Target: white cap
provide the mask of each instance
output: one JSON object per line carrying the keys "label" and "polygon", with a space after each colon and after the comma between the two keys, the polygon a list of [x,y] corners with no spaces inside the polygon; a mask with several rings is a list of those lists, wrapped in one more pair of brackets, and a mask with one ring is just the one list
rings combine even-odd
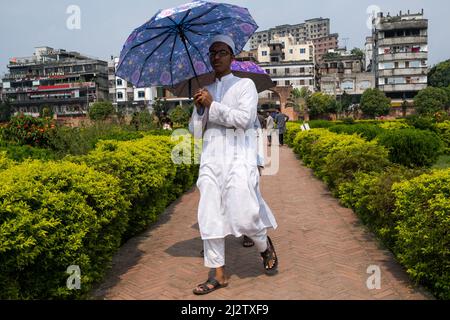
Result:
{"label": "white cap", "polygon": [[221,34],[219,35],[214,36],[211,42],[211,45],[217,42],[221,42],[226,44],[232,49],[232,53],[235,54],[235,50],[236,51],[234,42],[230,36]]}

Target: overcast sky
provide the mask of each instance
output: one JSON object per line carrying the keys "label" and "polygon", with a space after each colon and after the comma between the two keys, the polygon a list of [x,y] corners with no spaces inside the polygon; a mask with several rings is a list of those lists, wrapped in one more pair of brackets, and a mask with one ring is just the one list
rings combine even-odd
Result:
{"label": "overcast sky", "polygon": [[[0,75],[7,71],[6,65],[11,57],[23,57],[32,55],[36,46],[47,46],[80,52],[92,56],[108,60],[111,55],[118,56],[124,42],[133,29],[143,24],[155,14],[157,10],[179,5],[189,1],[185,0],[130,0],[126,1],[108,0],[41,0],[37,1],[21,0],[0,0]],[[315,17],[331,18],[331,33],[339,33],[341,46],[347,44],[348,48],[363,47],[366,36],[371,35],[367,25],[368,16],[367,9],[370,6],[377,6],[385,13],[389,12],[394,15],[401,11],[419,12],[423,8],[426,17],[429,21],[429,64],[431,65],[450,58],[450,2],[442,0],[298,0],[229,0],[224,2],[235,4],[248,8],[259,26],[258,32],[282,24],[296,24]],[[70,5],[79,6],[81,13],[81,28],[71,30],[66,26],[70,15],[66,12]],[[348,38],[345,43],[344,38]]]}

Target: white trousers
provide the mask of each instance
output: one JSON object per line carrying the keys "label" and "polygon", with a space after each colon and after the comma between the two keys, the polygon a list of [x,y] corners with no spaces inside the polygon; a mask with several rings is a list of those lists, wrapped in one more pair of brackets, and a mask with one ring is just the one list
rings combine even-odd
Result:
{"label": "white trousers", "polygon": [[[211,268],[217,268],[221,267],[225,265],[225,238],[215,239],[203,240],[204,246],[204,263],[206,267]],[[251,238],[254,242],[258,252],[262,252],[266,251],[267,247],[267,229],[263,229],[262,231],[255,235],[247,235],[247,237]]]}

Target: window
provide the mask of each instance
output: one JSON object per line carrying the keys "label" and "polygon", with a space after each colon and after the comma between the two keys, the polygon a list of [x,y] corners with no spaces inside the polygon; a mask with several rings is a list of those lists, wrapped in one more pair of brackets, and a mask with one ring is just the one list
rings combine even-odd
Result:
{"label": "window", "polygon": [[262,51],[262,56],[267,56],[267,51]]}
{"label": "window", "polygon": [[122,92],[118,92],[117,94],[117,98],[118,100],[122,100],[123,98],[123,93]]}
{"label": "window", "polygon": [[384,62],[384,66],[383,64],[384,69],[393,69],[394,67],[394,63],[392,62],[386,62],[385,64]]}
{"label": "window", "polygon": [[410,64],[410,68],[420,68],[421,66],[421,65],[420,61],[411,61]]}
{"label": "window", "polygon": [[343,83],[342,81],[341,88],[343,90],[352,90],[354,89],[354,85],[353,81],[344,81]]}
{"label": "window", "polygon": [[145,98],[145,91],[138,91],[138,98]]}
{"label": "window", "polygon": [[265,69],[266,73],[269,74],[270,74],[270,69]]}
{"label": "window", "polygon": [[290,69],[289,68],[285,68],[285,74],[289,74],[290,73]]}
{"label": "window", "polygon": [[303,67],[300,68],[300,73],[305,73],[305,68]]}
{"label": "window", "polygon": [[122,79],[117,79],[117,86],[122,86],[123,84],[123,83]]}
{"label": "window", "polygon": [[364,90],[370,88],[370,86],[371,82],[369,81],[361,81],[359,85],[360,89]]}
{"label": "window", "polygon": [[290,86],[290,81],[288,80],[285,81],[285,86]]}
{"label": "window", "polygon": [[301,48],[300,50],[300,54],[305,54],[306,53],[306,49],[305,48]]}
{"label": "window", "polygon": [[277,73],[277,69],[273,69],[273,74],[276,75]]}
{"label": "window", "polygon": [[300,85],[305,85],[305,80],[300,80]]}
{"label": "window", "polygon": [[293,54],[293,49],[289,49],[289,53],[292,54]]}

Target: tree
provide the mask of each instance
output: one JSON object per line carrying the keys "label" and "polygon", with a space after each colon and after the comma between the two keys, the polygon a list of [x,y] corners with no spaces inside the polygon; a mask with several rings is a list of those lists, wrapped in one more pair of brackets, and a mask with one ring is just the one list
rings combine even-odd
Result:
{"label": "tree", "polygon": [[321,92],[316,92],[311,95],[307,100],[307,105],[309,112],[312,117],[317,117],[323,115],[329,111],[329,110],[333,110],[335,107],[335,102],[334,98],[328,95]]}
{"label": "tree", "polygon": [[356,56],[361,59],[365,58],[364,57],[364,52],[360,49],[355,47],[351,50],[351,54]]}
{"label": "tree", "polygon": [[414,99],[414,105],[416,110],[419,115],[426,116],[426,115],[430,116],[434,115],[438,111],[444,110],[448,102],[448,98],[446,90],[439,88],[429,87],[420,91]]}
{"label": "tree", "polygon": [[312,94],[307,87],[303,87],[300,89],[296,88],[292,90],[289,99],[288,97],[287,106],[289,107],[293,107],[294,111],[298,112],[305,120],[307,111],[306,101],[311,95]]}
{"label": "tree", "polygon": [[439,88],[448,87],[450,84],[450,59],[445,61],[438,64],[432,68],[428,74],[428,82],[430,86]]}
{"label": "tree", "polygon": [[176,108],[170,111],[169,116],[172,122],[178,127],[187,127],[189,123],[190,116],[191,114],[188,107],[177,106]]}
{"label": "tree", "polygon": [[9,122],[13,113],[13,110],[11,105],[9,101],[5,101],[2,103],[0,103],[0,122]]}
{"label": "tree", "polygon": [[137,112],[133,113],[132,119],[130,124],[135,127],[136,131],[141,130],[147,130],[154,129],[155,127],[152,115],[147,111],[140,111],[142,112]]}
{"label": "tree", "polygon": [[160,123],[160,125],[162,125],[161,121],[162,121],[164,117],[168,114],[169,108],[169,106],[166,101],[161,100],[161,98],[156,98],[153,104],[153,111]]}
{"label": "tree", "polygon": [[89,110],[89,117],[90,119],[95,121],[100,120],[106,120],[107,118],[115,113],[115,110],[111,102],[97,102],[93,104]]}
{"label": "tree", "polygon": [[53,118],[54,113],[51,107],[47,106],[44,106],[40,111],[40,117],[45,118]]}
{"label": "tree", "polygon": [[388,115],[391,107],[391,103],[390,99],[386,97],[384,93],[379,90],[380,89],[374,88],[376,89],[366,89],[361,98],[360,107],[364,115],[368,117],[373,118],[380,116]]}

